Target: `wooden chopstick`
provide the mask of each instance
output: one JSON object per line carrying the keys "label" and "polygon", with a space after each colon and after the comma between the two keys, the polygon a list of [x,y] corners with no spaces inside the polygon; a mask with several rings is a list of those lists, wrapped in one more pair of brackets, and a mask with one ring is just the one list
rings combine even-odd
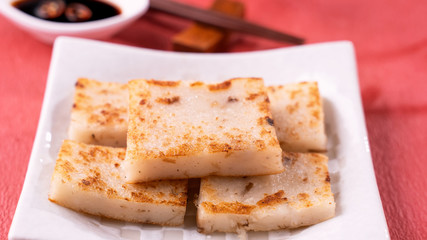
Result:
{"label": "wooden chopstick", "polygon": [[296,44],[303,44],[305,40],[299,37],[280,32],[255,24],[233,17],[217,12],[194,7],[173,1],[165,0],[150,0],[150,8],[174,15],[196,21],[230,30],[253,35],[278,41]]}

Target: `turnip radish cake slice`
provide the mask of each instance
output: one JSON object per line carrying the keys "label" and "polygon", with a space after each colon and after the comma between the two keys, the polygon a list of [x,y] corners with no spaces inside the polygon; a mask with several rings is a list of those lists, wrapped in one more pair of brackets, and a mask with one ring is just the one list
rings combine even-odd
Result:
{"label": "turnip radish cake slice", "polygon": [[126,147],[127,119],[128,95],[127,84],[108,82],[102,82],[90,79],[81,78],[77,80],[75,87],[74,101],[71,113],[71,121],[69,129],[69,138],[76,141],[91,144],[104,145],[116,147]]}
{"label": "turnip radish cake slice", "polygon": [[333,217],[335,213],[335,204],[333,195],[331,191],[330,182],[327,165],[328,158],[322,154],[312,153],[283,153],[283,161],[286,170],[280,174],[266,176],[244,177],[220,177],[214,176],[202,178],[198,202],[197,223],[199,230],[204,233],[210,233],[216,231],[223,232],[266,231],[288,228],[293,228],[315,224]]}
{"label": "turnip radish cake slice", "polygon": [[271,116],[267,91],[261,78],[237,78],[215,84],[207,84],[200,82],[147,80],[143,79],[133,80],[128,83],[129,91],[129,120],[125,166],[126,177],[128,182],[150,181],[160,179],[176,179],[201,177],[210,175],[235,176],[262,175],[280,173],[284,169],[281,160],[281,149],[275,133]]}
{"label": "turnip radish cake slice", "polygon": [[53,202],[76,211],[105,217],[113,219],[135,222],[175,226],[183,224],[186,209],[187,193],[187,180],[170,180],[133,184],[127,184],[121,167],[125,154],[125,149],[79,143],[69,140],[65,140],[60,150],[52,178],[49,196],[49,200]]}
{"label": "turnip radish cake slice", "polygon": [[277,137],[284,151],[307,152],[322,152],[326,150],[326,144],[327,140],[325,132],[324,121],[324,115],[321,97],[319,91],[318,86],[316,82],[301,82],[288,84],[281,86],[274,86],[268,87],[268,95],[271,102],[270,109],[274,120]]}

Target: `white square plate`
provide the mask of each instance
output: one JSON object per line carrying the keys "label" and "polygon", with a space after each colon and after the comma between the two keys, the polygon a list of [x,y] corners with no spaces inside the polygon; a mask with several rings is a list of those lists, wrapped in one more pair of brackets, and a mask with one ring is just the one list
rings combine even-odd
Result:
{"label": "white square plate", "polygon": [[126,82],[135,78],[149,78],[173,80],[183,79],[188,80],[221,81],[235,77],[263,77],[267,85],[274,85],[307,80],[319,82],[320,91],[324,99],[327,135],[329,140],[328,147],[329,163],[332,187],[337,204],[336,217],[316,225],[295,230],[254,233],[249,233],[249,239],[389,239],[388,231],[377,187],[371,158],[358,85],[357,73],[353,45],[349,42],[336,42],[247,53],[223,54],[192,54],[157,51],[117,45],[95,41],[63,37],[57,39],[54,48],[40,120],[23,189],[9,234],[9,239],[237,239],[236,235],[220,233],[208,236],[197,233],[195,223],[195,209],[189,209],[183,227],[162,227],[113,221],[78,213],[49,202],[47,198],[51,175],[62,140],[66,139],[75,81],[79,77],[86,77],[106,81]]}

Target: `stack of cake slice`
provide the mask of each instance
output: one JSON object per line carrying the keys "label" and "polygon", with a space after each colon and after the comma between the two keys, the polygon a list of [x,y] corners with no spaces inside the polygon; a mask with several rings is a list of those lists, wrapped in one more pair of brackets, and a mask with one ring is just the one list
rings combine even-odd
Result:
{"label": "stack of cake slice", "polygon": [[263,231],[309,225],[328,219],[334,215],[335,204],[330,187],[326,156],[312,153],[290,153],[285,151],[307,152],[325,151],[326,141],[321,100],[316,82],[301,83],[267,88],[260,78],[235,78],[216,84],[182,81],[132,80],[127,84],[109,83],[86,79],[77,80],[69,134],[70,140],[63,141],[52,180],[49,200],[74,210],[121,220],[166,225],[178,225],[183,223],[187,193],[187,178],[202,178],[198,202],[197,224],[201,232],[209,233],[214,231],[233,232],[244,230]]}

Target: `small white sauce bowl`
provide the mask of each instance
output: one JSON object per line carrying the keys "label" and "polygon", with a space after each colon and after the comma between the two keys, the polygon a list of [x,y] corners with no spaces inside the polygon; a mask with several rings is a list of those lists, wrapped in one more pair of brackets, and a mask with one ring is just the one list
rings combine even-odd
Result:
{"label": "small white sauce bowl", "polygon": [[108,38],[122,29],[144,14],[147,10],[149,5],[149,0],[99,0],[104,2],[109,3],[119,8],[121,12],[119,15],[99,20],[79,23],[64,23],[45,20],[40,19],[23,12],[12,5],[16,0],[0,0],[0,13],[13,22],[22,29],[27,31],[45,43],[52,44],[57,36],[70,36],[94,39],[98,39],[99,40]]}

